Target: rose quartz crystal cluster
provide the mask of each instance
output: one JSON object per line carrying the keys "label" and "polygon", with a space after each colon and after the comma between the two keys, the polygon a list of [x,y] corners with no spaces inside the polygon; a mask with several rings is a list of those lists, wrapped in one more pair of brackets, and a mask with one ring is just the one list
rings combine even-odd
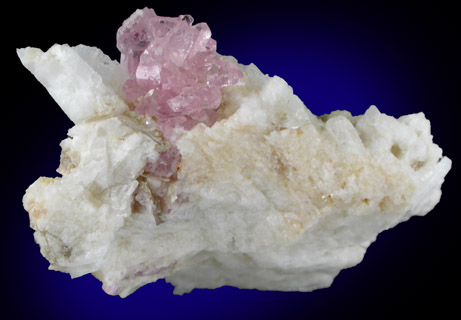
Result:
{"label": "rose quartz crystal cluster", "polygon": [[145,8],[135,12],[130,18],[125,21],[117,33],[117,46],[121,53],[121,64],[128,72],[130,79],[126,81],[123,89],[126,99],[135,106],[138,113],[155,117],[157,121],[157,127],[163,134],[165,138],[173,142],[178,138],[178,132],[190,129],[200,122],[210,126],[217,120],[216,110],[220,105],[222,97],[221,88],[238,83],[243,75],[236,64],[217,54],[216,49],[216,41],[211,38],[211,31],[206,23],[193,24],[193,18],[189,15],[182,15],[176,18],[164,17],[157,16],[152,9]]}

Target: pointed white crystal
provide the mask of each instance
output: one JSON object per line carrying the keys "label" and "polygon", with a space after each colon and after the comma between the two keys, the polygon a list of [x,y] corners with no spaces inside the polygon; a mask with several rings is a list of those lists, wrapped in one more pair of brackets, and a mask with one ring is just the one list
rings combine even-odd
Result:
{"label": "pointed white crystal", "polygon": [[200,124],[183,135],[176,143],[182,157],[177,177],[168,181],[157,178],[144,171],[145,163],[154,161],[169,145],[159,137],[152,119],[130,112],[119,95],[123,76],[117,63],[109,61],[98,51],[84,47],[55,46],[46,53],[30,48],[18,51],[23,63],[45,86],[76,125],[62,143],[61,179],[39,178],[26,192],[24,203],[43,254],[50,261],[52,269],[67,272],[74,276],[91,273],[101,280],[105,292],[126,296],[144,284],[164,278],[175,285],[175,293],[181,294],[196,288],[215,288],[225,285],[266,290],[292,290],[307,291],[329,286],[340,270],[356,265],[379,233],[414,215],[424,215],[439,202],[441,185],[452,163],[432,141],[429,121],[420,113],[396,119],[381,113],[373,106],[362,116],[352,117],[348,112],[340,111],[318,118],[307,109],[283,79],[265,76],[253,65],[240,67],[244,74],[242,83],[224,90],[219,120],[211,127]]}
{"label": "pointed white crystal", "polygon": [[25,67],[34,74],[37,79],[45,86],[50,94],[70,119],[75,123],[79,123],[95,117],[120,114],[127,110],[127,105],[121,97],[121,89],[128,76],[117,61],[113,61],[98,48],[81,45],[74,47],[66,45],[54,45],[45,53],[39,49],[29,47],[17,50],[18,56]]}

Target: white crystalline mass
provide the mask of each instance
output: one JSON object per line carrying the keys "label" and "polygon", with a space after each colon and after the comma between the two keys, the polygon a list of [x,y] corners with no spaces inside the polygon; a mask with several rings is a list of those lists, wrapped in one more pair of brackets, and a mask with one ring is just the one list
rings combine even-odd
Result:
{"label": "white crystalline mass", "polygon": [[113,61],[98,49],[81,45],[72,48],[67,45],[55,45],[44,54],[40,49],[30,47],[18,50],[18,55],[23,63],[47,89],[51,95],[71,120],[77,124],[87,120],[108,114],[116,115],[127,110],[127,106],[122,97],[122,86],[127,78],[126,74],[116,61]]}
{"label": "white crystalline mass", "polygon": [[182,157],[177,180],[169,184],[167,193],[160,201],[153,191],[162,182],[143,171],[147,160],[155,161],[166,146],[151,119],[137,115],[125,103],[120,89],[127,77],[118,63],[109,59],[99,49],[82,46],[55,45],[46,53],[34,48],[17,50],[22,62],[48,90],[75,124],[63,142],[59,179],[40,178],[28,188],[23,200],[42,253],[50,262],[50,269],[66,272],[74,277],[91,273],[103,282],[103,289],[110,294],[126,296],[145,284],[164,278],[175,286],[175,293],[182,294],[196,288],[216,288],[224,285],[265,290],[307,291],[329,286],[340,270],[356,265],[379,233],[415,215],[425,215],[440,201],[442,183],[452,163],[432,141],[429,122],[421,112],[396,119],[381,113],[372,105],[363,116],[352,117],[348,112],[339,111],[318,118],[311,113],[282,78],[265,76],[254,65],[240,66],[245,78],[237,85],[225,89],[220,113],[221,119],[210,128],[199,124],[176,142]]}

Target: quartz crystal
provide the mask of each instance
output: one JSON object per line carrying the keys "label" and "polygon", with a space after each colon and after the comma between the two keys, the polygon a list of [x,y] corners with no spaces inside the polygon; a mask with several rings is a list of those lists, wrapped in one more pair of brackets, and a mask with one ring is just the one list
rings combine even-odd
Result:
{"label": "quartz crystal", "polygon": [[161,17],[157,16],[153,10],[145,8],[137,11],[128,19],[124,23],[117,33],[117,45],[121,53],[121,64],[128,72],[130,79],[126,81],[123,89],[128,102],[137,104],[136,111],[141,114],[154,116],[157,120],[158,128],[167,139],[174,140],[178,137],[175,129],[189,129],[198,123],[204,123],[210,126],[216,121],[216,110],[221,104],[221,88],[236,84],[243,76],[237,65],[216,54],[216,41],[211,38],[211,31],[205,22],[192,26],[193,18],[188,15],[182,15],[177,18]]}
{"label": "quartz crystal", "polygon": [[233,58],[216,54],[216,44],[206,23],[195,24],[188,14],[176,18],[158,17],[152,9],[137,10],[117,32],[117,45],[121,52],[121,63],[113,61],[95,47],[55,45],[46,52],[33,48],[17,49],[21,61],[46,88],[75,125],[61,144],[62,152],[58,178],[40,178],[27,189],[23,202],[42,254],[50,263],[50,269],[69,273],[73,278],[90,273],[102,281],[105,293],[125,297],[143,285],[164,278],[175,286],[175,294],[187,293],[196,288],[215,288],[225,285],[263,290],[308,291],[329,286],[340,270],[357,265],[378,233],[414,216],[427,214],[440,200],[442,183],[452,164],[432,140],[429,122],[422,113],[394,118],[379,112],[373,105],[360,117],[341,110],[319,117],[311,113],[282,78],[265,76],[255,65],[241,65]]}

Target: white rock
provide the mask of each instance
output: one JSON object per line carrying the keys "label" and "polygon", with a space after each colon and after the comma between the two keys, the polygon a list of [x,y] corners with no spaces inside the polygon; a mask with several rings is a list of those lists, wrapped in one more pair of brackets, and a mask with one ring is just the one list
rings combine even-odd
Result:
{"label": "white rock", "polygon": [[54,45],[45,53],[38,49],[29,47],[17,50],[18,55],[26,68],[33,73],[36,77],[47,89],[50,94],[70,119],[76,124],[95,117],[120,114],[128,109],[126,104],[120,96],[122,86],[128,77],[117,61],[113,61],[97,48],[80,45],[73,47],[66,45]]}
{"label": "white rock", "polygon": [[61,167],[57,170],[63,174],[62,178],[51,179],[42,177],[29,187],[24,202],[25,208],[30,214],[32,228],[36,229],[35,238],[40,245],[42,253],[51,263],[50,268],[70,273],[74,277],[96,271],[100,268],[104,260],[104,256],[114,238],[115,232],[124,225],[124,220],[132,214],[132,205],[133,195],[138,185],[137,177],[142,173],[147,157],[155,158],[159,155],[155,148],[157,144],[149,135],[130,126],[131,119],[121,116],[85,123],[73,127],[69,132],[70,137],[62,142]]}
{"label": "white rock", "polygon": [[143,285],[163,278],[175,285],[175,293],[182,294],[196,288],[216,288],[224,285],[265,290],[308,291],[329,286],[340,270],[356,265],[379,233],[414,215],[424,215],[438,203],[444,178],[452,163],[432,141],[429,122],[421,112],[396,119],[381,113],[373,105],[363,116],[353,117],[347,112],[339,111],[318,118],[310,112],[282,79],[263,75],[254,65],[240,66],[245,75],[241,84],[225,89],[220,114],[222,119],[210,128],[200,125],[183,135],[177,144],[182,156],[178,179],[167,184],[169,192],[160,200],[153,190],[165,184],[142,171],[147,160],[155,161],[165,146],[150,119],[138,116],[129,111],[119,93],[124,77],[117,63],[111,61],[96,49],[85,47],[54,46],[45,54],[34,48],[18,50],[21,60],[47,88],[76,125],[62,143],[61,179],[39,178],[26,192],[24,203],[43,255],[50,261],[52,269],[70,273],[73,277],[91,273],[102,281],[105,292],[125,297]]}

